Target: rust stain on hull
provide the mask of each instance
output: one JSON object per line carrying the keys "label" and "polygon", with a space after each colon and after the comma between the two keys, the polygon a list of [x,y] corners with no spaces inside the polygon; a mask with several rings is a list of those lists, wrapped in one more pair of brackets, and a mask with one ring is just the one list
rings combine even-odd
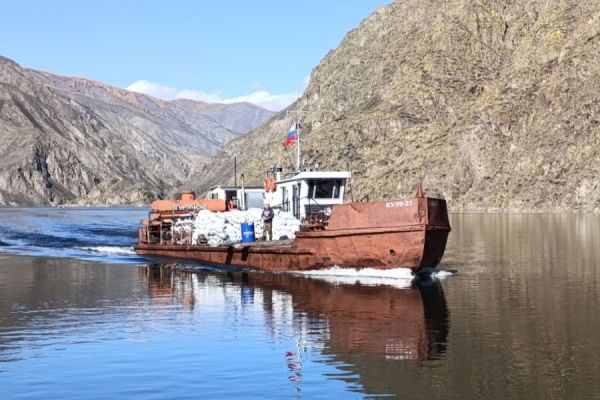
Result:
{"label": "rust stain on hull", "polygon": [[181,246],[177,245],[158,245],[140,244],[134,248],[137,254],[152,255],[194,260],[210,263],[243,267],[271,271],[294,271],[329,268],[335,266],[351,268],[367,268],[388,269],[402,267],[417,270],[423,267],[434,267],[440,262],[449,232],[438,230],[416,230],[401,232],[378,232],[339,236],[320,236],[314,235],[309,238],[298,238],[293,245],[280,246],[236,245],[209,247],[204,245]]}
{"label": "rust stain on hull", "polygon": [[422,268],[432,268],[439,264],[444,253],[450,227],[445,200],[423,197],[405,200],[353,203],[333,206],[329,224],[321,230],[298,232],[295,240],[288,244],[266,244],[240,244],[211,247],[204,245],[190,245],[170,243],[150,243],[144,240],[148,235],[140,230],[140,241],[134,248],[137,254],[181,258],[213,264],[228,265],[270,271],[296,271],[334,267],[389,269],[403,267],[417,272]]}

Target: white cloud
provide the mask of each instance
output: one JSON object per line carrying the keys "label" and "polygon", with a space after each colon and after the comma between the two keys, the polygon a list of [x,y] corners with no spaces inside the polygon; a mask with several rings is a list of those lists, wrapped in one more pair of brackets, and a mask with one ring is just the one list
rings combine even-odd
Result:
{"label": "white cloud", "polygon": [[274,111],[280,111],[292,103],[299,97],[299,93],[272,94],[265,90],[260,90],[252,93],[251,94],[229,99],[224,99],[222,102],[227,104],[239,102],[247,102],[258,105],[264,108]]}
{"label": "white cloud", "polygon": [[178,90],[174,88],[156,83],[151,82],[144,80],[138,80],[130,85],[126,88],[127,90],[150,95],[154,97],[160,98],[166,100],[171,100],[175,99],[178,92]]}
{"label": "white cloud", "polygon": [[200,92],[200,91],[188,89],[184,89],[176,93],[175,99],[188,99],[207,102],[212,103],[219,103],[223,102],[220,95],[220,92],[212,93],[212,94]]}
{"label": "white cloud", "polygon": [[306,77],[302,83],[300,92],[295,92],[279,94],[273,94],[255,84],[253,87],[255,89],[252,93],[232,98],[223,98],[221,92],[211,93],[206,93],[191,89],[185,89],[181,90],[158,83],[141,80],[134,82],[125,89],[136,92],[147,94],[164,100],[185,99],[189,99],[213,103],[220,103],[229,104],[239,102],[248,102],[273,111],[280,111],[289,105],[297,99],[305,88],[308,81]]}

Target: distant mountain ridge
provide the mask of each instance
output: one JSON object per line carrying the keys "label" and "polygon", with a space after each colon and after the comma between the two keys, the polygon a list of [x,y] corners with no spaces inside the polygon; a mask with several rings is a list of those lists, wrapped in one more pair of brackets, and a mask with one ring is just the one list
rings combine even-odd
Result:
{"label": "distant mountain ridge", "polygon": [[239,173],[244,173],[247,184],[259,183],[270,165],[282,162],[288,171],[294,169],[295,151],[284,150],[282,144],[293,114],[301,116],[303,158],[324,168],[353,171],[352,188],[354,198],[396,198],[412,194],[420,180],[428,193],[444,195],[452,209],[475,210],[600,210],[600,2],[570,0],[524,1],[456,0],[443,1],[399,0],[378,9],[345,37],[337,48],[329,52],[312,72],[309,85],[301,98],[288,108],[295,113],[282,112],[250,134],[232,141],[185,182],[184,187],[202,190],[215,182],[233,182],[232,157],[237,156]]}
{"label": "distant mountain ridge", "polygon": [[202,161],[219,151],[225,143],[248,132],[272,116],[272,112],[248,103],[224,105],[182,100],[169,102],[82,78],[72,78],[24,68],[4,57],[0,57],[0,205],[35,204],[120,204],[143,203],[169,192],[180,185]]}
{"label": "distant mountain ridge", "polygon": [[[173,139],[175,145],[182,144],[212,155],[221,148],[223,144],[252,130],[271,117],[274,113],[250,103],[218,104],[184,99],[165,101],[148,95],[114,87],[100,82],[81,78],[66,77],[42,71],[27,69],[30,76],[38,82],[59,90],[82,103],[92,106],[97,111],[123,113],[128,112],[142,114],[147,119],[153,120],[167,128],[173,137],[182,136],[180,140]],[[130,117],[130,123],[139,124],[140,128],[148,128],[139,119]]]}

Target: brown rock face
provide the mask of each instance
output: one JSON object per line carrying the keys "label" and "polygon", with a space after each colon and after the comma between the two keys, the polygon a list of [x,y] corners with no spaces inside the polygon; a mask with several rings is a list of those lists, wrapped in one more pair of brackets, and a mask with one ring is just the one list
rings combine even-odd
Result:
{"label": "brown rock face", "polygon": [[[591,0],[438,1],[402,0],[380,8],[346,36],[338,48],[330,52],[314,70],[306,93],[289,109],[301,113],[303,158],[326,169],[350,169],[353,173],[353,197],[388,198],[409,195],[421,179],[426,192],[443,194],[453,209],[519,209],[600,210],[600,2]],[[245,172],[246,182],[259,183],[268,165],[281,162],[292,170],[295,151],[283,149],[284,136],[291,123],[290,115],[283,112],[249,135],[235,140],[187,182],[186,187],[204,188],[217,181],[232,180],[234,155],[238,156],[238,172]]]}
{"label": "brown rock face", "polygon": [[70,78],[22,68],[10,60],[0,57],[0,205],[41,204],[119,204],[146,203],[175,189],[187,179],[198,163],[221,149],[224,143],[247,132],[271,116],[271,112],[249,104],[215,105],[191,101],[179,101],[167,102],[81,78]]}

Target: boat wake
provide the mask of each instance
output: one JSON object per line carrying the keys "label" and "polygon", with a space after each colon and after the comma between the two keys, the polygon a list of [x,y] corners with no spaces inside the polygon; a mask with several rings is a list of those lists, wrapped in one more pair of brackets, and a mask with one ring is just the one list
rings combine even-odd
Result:
{"label": "boat wake", "polygon": [[456,272],[453,271],[439,270],[438,271],[432,272],[430,276],[432,277],[430,278],[441,280],[449,277],[455,275]]}
{"label": "boat wake", "polygon": [[444,279],[454,274],[453,272],[441,270],[435,270],[423,277],[416,277],[409,268],[399,268],[383,270],[371,268],[357,269],[334,267],[333,268],[318,270],[293,272],[294,275],[304,276],[325,281],[334,284],[360,284],[368,286],[377,286],[382,285],[391,286],[399,288],[410,288],[415,280],[422,281],[423,279],[428,280],[437,280]]}
{"label": "boat wake", "polygon": [[412,285],[414,278],[411,270],[406,268],[401,268],[382,270],[370,268],[356,269],[334,267],[332,268],[319,270],[294,272],[294,274],[305,276],[321,280],[335,284],[360,284],[370,286],[386,285],[401,288],[408,288]]}
{"label": "boat wake", "polygon": [[139,263],[142,259],[134,253],[132,246],[137,241],[137,222],[147,214],[145,209],[119,209],[77,208],[69,209],[47,208],[0,208],[0,252],[35,256],[64,257],[112,263]]}
{"label": "boat wake", "polygon": [[129,246],[92,246],[88,247],[76,247],[77,249],[82,250],[87,252],[96,253],[116,255],[135,255],[135,252],[133,251],[133,247]]}

